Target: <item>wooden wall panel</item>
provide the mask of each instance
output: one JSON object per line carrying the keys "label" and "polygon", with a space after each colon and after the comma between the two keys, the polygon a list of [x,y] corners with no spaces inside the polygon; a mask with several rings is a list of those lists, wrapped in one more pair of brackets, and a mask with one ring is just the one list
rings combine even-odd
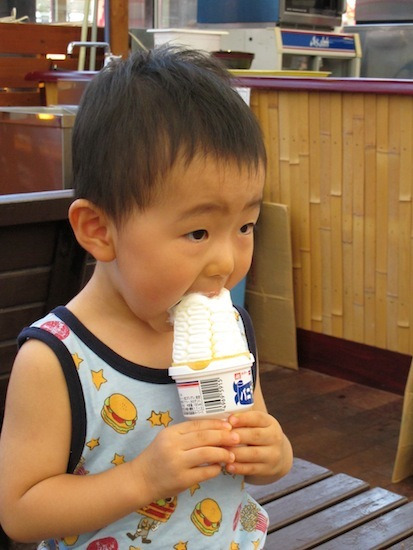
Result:
{"label": "wooden wall panel", "polygon": [[253,89],[251,105],[261,123],[267,146],[269,160],[264,199],[289,205],[291,215],[294,291],[297,327],[406,354],[413,354],[413,225],[412,198],[413,176],[413,97],[408,95],[363,93]]}

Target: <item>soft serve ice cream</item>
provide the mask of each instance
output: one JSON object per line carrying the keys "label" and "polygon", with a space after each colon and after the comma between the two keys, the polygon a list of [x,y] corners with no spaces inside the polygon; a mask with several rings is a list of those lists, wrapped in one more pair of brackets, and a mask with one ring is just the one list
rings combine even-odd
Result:
{"label": "soft serve ice cream", "polygon": [[176,382],[184,416],[188,418],[197,418],[205,416],[225,418],[231,413],[251,408],[253,401],[252,365],[255,359],[250,352],[237,320],[238,313],[233,306],[229,291],[224,288],[220,294],[211,298],[198,293],[188,294],[173,308],[172,317],[174,328],[174,339],[172,365],[169,372]]}

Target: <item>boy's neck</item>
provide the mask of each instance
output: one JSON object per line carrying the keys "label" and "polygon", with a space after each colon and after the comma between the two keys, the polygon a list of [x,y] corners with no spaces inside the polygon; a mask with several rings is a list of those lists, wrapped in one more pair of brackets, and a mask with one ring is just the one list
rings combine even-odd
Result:
{"label": "boy's neck", "polygon": [[[101,277],[98,268],[90,280],[81,292],[71,301],[67,304],[68,308],[90,332],[106,345],[122,357],[128,360],[144,366],[155,368],[167,368],[171,365],[173,337],[172,324],[169,328],[166,319],[156,321],[152,324],[141,321],[128,309],[123,307],[118,297],[112,296],[107,292],[103,292]],[[162,327],[155,326],[161,323]]]}

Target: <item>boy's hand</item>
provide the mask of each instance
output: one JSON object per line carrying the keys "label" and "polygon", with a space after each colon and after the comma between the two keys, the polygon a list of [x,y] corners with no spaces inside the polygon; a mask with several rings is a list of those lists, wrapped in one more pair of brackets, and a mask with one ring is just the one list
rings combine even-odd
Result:
{"label": "boy's hand", "polygon": [[227,422],[215,419],[188,421],[170,426],[158,434],[151,444],[137,457],[131,462],[134,472],[134,483],[142,490],[144,485],[148,495],[150,495],[149,501],[170,496],[174,496],[194,485],[215,477],[221,473],[222,463],[229,464],[235,460],[233,447],[240,443],[240,436],[232,431],[232,426]]}
{"label": "boy's hand", "polygon": [[[235,456],[235,461],[227,465],[226,470],[232,474],[238,474],[255,478],[247,481],[256,482],[270,482],[270,477],[277,479],[286,473],[290,466],[291,448],[289,442],[275,418],[265,412],[253,410],[241,414],[231,415],[228,421],[233,427],[233,433],[238,434],[240,438],[240,445],[231,449]],[[268,478],[261,481],[261,477]]]}

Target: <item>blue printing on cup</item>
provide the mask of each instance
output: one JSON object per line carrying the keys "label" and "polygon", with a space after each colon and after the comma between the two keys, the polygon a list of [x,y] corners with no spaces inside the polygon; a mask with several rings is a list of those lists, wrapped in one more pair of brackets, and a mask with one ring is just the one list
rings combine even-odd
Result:
{"label": "blue printing on cup", "polygon": [[233,383],[233,389],[235,393],[234,400],[236,405],[253,405],[253,389],[251,381],[245,383],[241,380]]}

